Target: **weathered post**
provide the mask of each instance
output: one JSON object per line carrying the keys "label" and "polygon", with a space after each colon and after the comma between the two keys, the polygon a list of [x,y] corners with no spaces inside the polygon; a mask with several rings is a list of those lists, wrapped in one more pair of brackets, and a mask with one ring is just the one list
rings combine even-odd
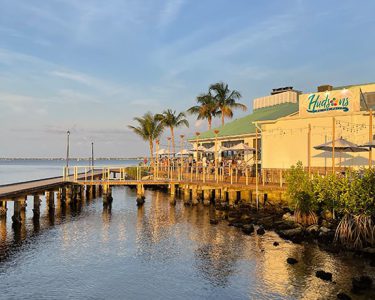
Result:
{"label": "weathered post", "polygon": [[40,209],[41,201],[39,195],[34,195],[33,198],[33,218],[38,219],[40,215]]}
{"label": "weathered post", "polygon": [[242,190],[241,193],[241,200],[243,200],[247,203],[251,201],[250,200],[251,195],[250,197],[251,191],[247,189],[246,190]]}
{"label": "weathered post", "polygon": [[[21,211],[21,206],[20,199],[13,199],[14,203],[14,212],[12,217],[13,227],[18,227],[22,224]],[[24,199],[23,200],[24,202]]]}
{"label": "weathered post", "polygon": [[175,195],[176,193],[176,185],[172,183],[170,185],[170,204],[175,205],[176,203]]}
{"label": "weathered post", "polygon": [[55,208],[54,197],[54,192],[52,191],[46,191],[45,194],[47,205],[49,209],[53,209]]}
{"label": "weathered post", "polygon": [[206,205],[210,205],[210,196],[211,196],[210,194],[211,190],[207,189],[203,189],[203,204]]}
{"label": "weathered post", "polygon": [[6,217],[7,213],[7,201],[3,200],[4,201],[0,201],[0,218],[2,217]]}
{"label": "weathered post", "polygon": [[228,191],[229,201],[229,205],[232,206],[234,205],[236,200],[237,200],[237,191],[235,190],[230,190]]}
{"label": "weathered post", "polygon": [[193,186],[192,191],[192,203],[193,205],[197,205],[198,203],[198,190],[197,186]]}
{"label": "weathered post", "polygon": [[103,201],[103,206],[106,207],[109,205],[111,205],[113,199],[112,196],[112,191],[110,185],[106,184],[104,184],[103,187],[103,197],[102,195]]}
{"label": "weathered post", "polygon": [[136,203],[137,201],[137,206],[141,206],[145,203],[144,188],[143,184],[137,184],[137,196]]}

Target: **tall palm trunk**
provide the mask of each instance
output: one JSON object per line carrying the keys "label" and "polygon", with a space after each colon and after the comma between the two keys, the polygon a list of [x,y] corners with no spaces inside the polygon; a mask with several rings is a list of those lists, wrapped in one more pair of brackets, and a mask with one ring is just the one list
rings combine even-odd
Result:
{"label": "tall palm trunk", "polygon": [[172,151],[174,156],[176,152],[175,151],[175,143],[174,132],[174,128],[172,127],[170,127],[171,134],[172,144]]}
{"label": "tall palm trunk", "polygon": [[150,137],[149,142],[150,154],[150,158],[151,164],[152,166],[154,162],[153,151],[153,141]]}
{"label": "tall palm trunk", "polygon": [[212,118],[210,117],[208,117],[208,129],[211,130],[212,124]]}
{"label": "tall palm trunk", "polygon": [[222,111],[221,116],[221,122],[223,127],[225,123],[225,119],[224,121],[225,117],[223,113]]}

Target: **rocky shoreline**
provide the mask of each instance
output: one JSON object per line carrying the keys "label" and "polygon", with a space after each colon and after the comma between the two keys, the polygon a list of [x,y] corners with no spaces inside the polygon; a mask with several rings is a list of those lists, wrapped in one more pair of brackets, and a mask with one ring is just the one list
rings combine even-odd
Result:
{"label": "rocky shoreline", "polygon": [[[229,225],[237,228],[247,235],[255,234],[262,235],[267,231],[274,231],[283,239],[300,244],[317,244],[321,250],[337,254],[341,252],[345,252],[354,256],[363,258],[368,262],[370,266],[375,268],[375,248],[366,248],[359,250],[354,250],[346,249],[341,246],[334,243],[335,232],[337,225],[337,221],[330,219],[325,219],[320,220],[320,224],[312,225],[308,227],[304,227],[294,221],[293,215],[288,208],[263,208],[258,210],[247,203],[240,202],[235,205],[230,207],[227,203],[217,203],[215,206],[215,218],[210,219],[210,224],[215,225],[221,222],[225,222]],[[351,292],[359,295],[362,291],[373,288],[372,278],[366,275],[357,278],[353,278]],[[323,270],[317,270],[316,277],[328,281],[332,281],[332,274]],[[338,293],[337,299],[352,299],[346,293]],[[287,263],[291,265],[298,263],[296,259],[291,257],[287,259]],[[277,246],[280,245],[276,240],[272,245]]]}

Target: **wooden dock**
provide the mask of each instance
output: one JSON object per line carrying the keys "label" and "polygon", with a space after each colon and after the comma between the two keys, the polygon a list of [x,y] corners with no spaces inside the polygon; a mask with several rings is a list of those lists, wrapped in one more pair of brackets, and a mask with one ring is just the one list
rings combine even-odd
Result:
{"label": "wooden dock", "polygon": [[112,204],[112,186],[134,186],[137,190],[137,205],[144,204],[145,192],[145,186],[163,186],[169,190],[171,197],[171,203],[175,203],[175,195],[179,194],[183,197],[186,204],[195,205],[200,201],[207,206],[213,201],[225,202],[232,206],[239,200],[253,202],[266,201],[272,198],[278,201],[283,200],[285,187],[281,175],[278,183],[259,181],[249,175],[248,170],[244,171],[235,169],[225,170],[212,169],[212,170],[189,168],[185,169],[163,168],[158,169],[147,167],[103,167],[94,169],[87,167],[73,167],[69,169],[64,168],[63,176],[4,185],[0,186],[0,216],[6,216],[7,210],[7,202],[14,202],[13,224],[17,225],[21,224],[21,211],[26,209],[28,197],[33,197],[33,207],[34,217],[38,218],[40,214],[40,204],[43,196],[51,213],[54,213],[55,200],[60,201],[60,206],[69,203],[75,203],[82,200],[102,196],[104,207]]}

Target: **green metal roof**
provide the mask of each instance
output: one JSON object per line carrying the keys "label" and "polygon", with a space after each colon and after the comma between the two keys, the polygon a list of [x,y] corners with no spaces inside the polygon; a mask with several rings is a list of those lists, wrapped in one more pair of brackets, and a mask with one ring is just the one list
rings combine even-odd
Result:
{"label": "green metal roof", "polygon": [[[215,129],[219,130],[218,137],[232,136],[239,135],[250,134],[255,133],[255,126],[252,122],[269,120],[273,120],[290,115],[298,111],[298,103],[284,103],[264,108],[256,109],[253,113],[241,118],[235,120],[224,125],[208,131],[201,133],[198,139],[207,139],[215,137],[214,131]],[[191,138],[188,140],[192,140],[195,138]]]}

